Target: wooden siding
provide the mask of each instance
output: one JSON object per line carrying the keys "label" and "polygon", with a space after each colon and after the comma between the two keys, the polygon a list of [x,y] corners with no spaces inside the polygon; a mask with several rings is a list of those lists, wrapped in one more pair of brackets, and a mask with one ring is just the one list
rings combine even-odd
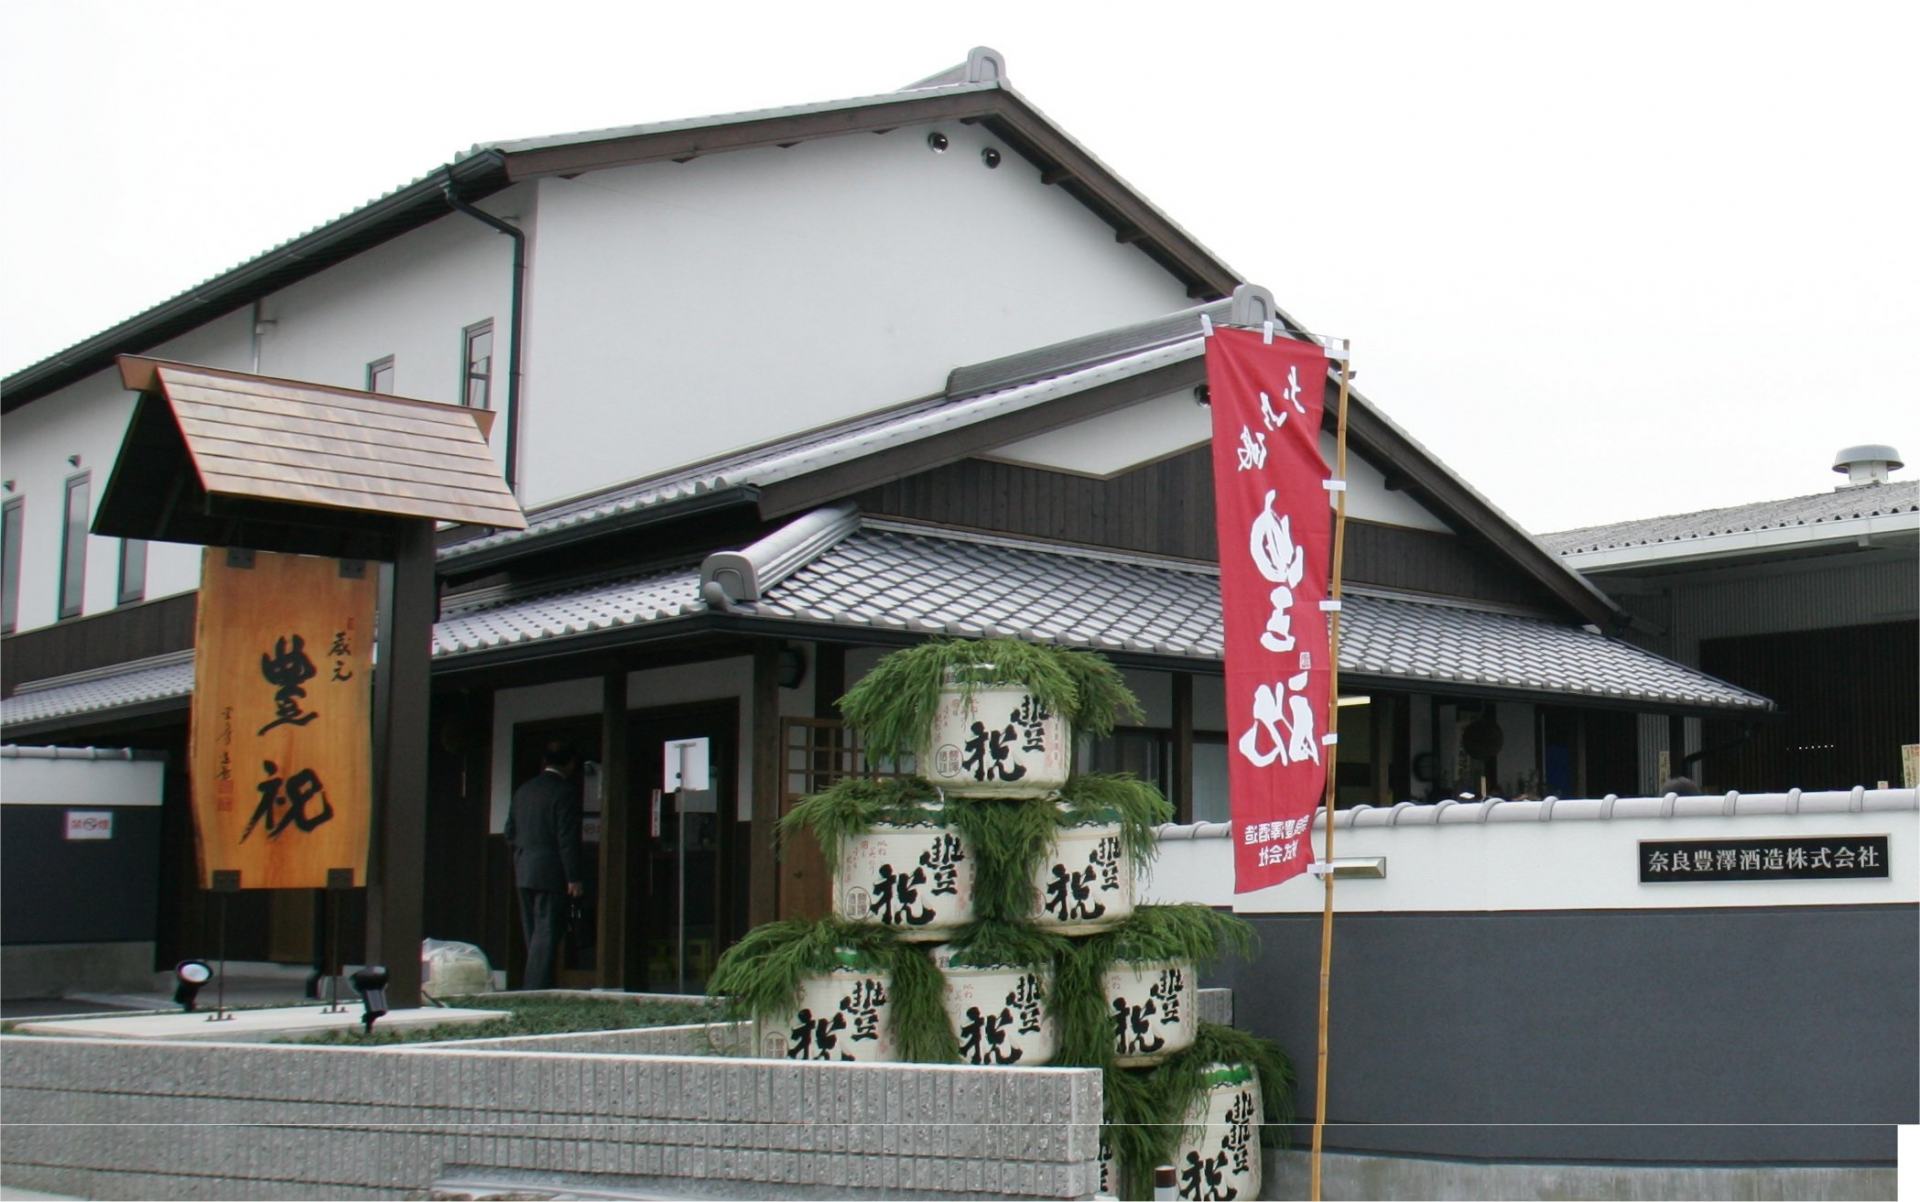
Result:
{"label": "wooden siding", "polygon": [[197,593],[186,593],[66,621],[0,639],[0,674],[7,697],[24,683],[193,648]]}
{"label": "wooden siding", "polygon": [[1920,628],[1909,620],[1817,630],[1709,639],[1700,644],[1701,670],[1774,699],[1780,708],[1780,721],[1756,723],[1743,741],[1741,723],[1725,719],[1706,722],[1703,743],[1706,753],[1695,776],[1711,793],[1731,788],[1747,791],[1873,787],[1881,780],[1902,785],[1900,746],[1920,740],[1920,700],[1916,700],[1915,681],[1920,678]]}
{"label": "wooden siding", "polygon": [[[1209,451],[1202,446],[1111,478],[1102,479],[980,459],[968,459],[907,477],[857,494],[858,503],[868,513],[1124,550],[1210,561],[1217,558]],[[1557,613],[1564,606],[1542,587],[1479,541],[1459,535],[1349,520],[1345,565],[1348,582],[1513,604],[1532,605]]]}

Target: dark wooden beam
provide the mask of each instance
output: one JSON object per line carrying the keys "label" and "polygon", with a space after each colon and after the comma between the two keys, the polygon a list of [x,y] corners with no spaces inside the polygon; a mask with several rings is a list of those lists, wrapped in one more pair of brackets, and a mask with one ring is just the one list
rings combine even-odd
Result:
{"label": "dark wooden beam", "polygon": [[845,646],[840,643],[815,643],[813,648],[814,698],[814,717],[826,719],[836,719],[840,717],[837,702],[846,690]]}
{"label": "dark wooden beam", "polygon": [[768,639],[757,644],[753,650],[749,742],[752,749],[750,841],[749,928],[776,920],[778,912],[778,877],[773,845],[774,828],[779,816],[779,787],[781,762],[779,685],[778,680],[780,641]]}
{"label": "dark wooden beam", "polygon": [[1127,226],[1115,229],[1114,239],[1117,243],[1126,244],[1138,243],[1147,237],[1146,233],[1137,227]]}
{"label": "dark wooden beam", "polygon": [[368,884],[367,951],[369,962],[384,964],[389,974],[387,997],[393,1009],[417,1007],[421,1001],[420,947],[423,936],[423,883],[428,872],[426,804],[432,631],[436,615],[432,521],[416,520],[399,524],[395,561],[381,570],[382,605],[379,624],[375,700],[376,822],[373,866]]}
{"label": "dark wooden beam", "polygon": [[1172,722],[1170,775],[1173,795],[1169,800],[1173,803],[1176,822],[1189,823],[1194,820],[1194,731],[1193,676],[1190,672],[1176,672],[1171,675],[1171,718]]}
{"label": "dark wooden beam", "polygon": [[630,892],[628,869],[633,817],[627,699],[627,672],[610,670],[602,678],[601,782],[602,800],[600,836],[597,965],[601,986],[621,990],[633,984],[626,960]]}
{"label": "dark wooden beam", "polygon": [[1050,167],[1042,170],[1040,178],[1042,183],[1049,186],[1055,185],[1064,180],[1073,178],[1073,173],[1062,167]]}

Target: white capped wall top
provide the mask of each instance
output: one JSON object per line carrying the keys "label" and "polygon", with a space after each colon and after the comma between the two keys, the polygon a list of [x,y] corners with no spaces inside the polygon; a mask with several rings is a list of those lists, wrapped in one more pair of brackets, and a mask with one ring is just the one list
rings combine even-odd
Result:
{"label": "white capped wall top", "polygon": [[1833,471],[1848,474],[1847,485],[1857,485],[1888,482],[1890,472],[1902,468],[1904,464],[1895,448],[1889,445],[1877,444],[1864,444],[1843,448],[1835,455]]}

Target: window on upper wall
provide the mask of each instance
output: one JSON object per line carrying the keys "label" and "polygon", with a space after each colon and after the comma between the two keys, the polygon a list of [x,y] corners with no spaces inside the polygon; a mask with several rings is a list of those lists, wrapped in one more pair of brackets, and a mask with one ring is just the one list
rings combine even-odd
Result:
{"label": "window on upper wall", "polygon": [[0,512],[0,633],[11,633],[16,630],[24,498],[15,497],[6,500]]}
{"label": "window on upper wall", "polygon": [[483,409],[490,408],[490,385],[493,372],[493,323],[490,319],[465,328],[463,332],[463,360],[464,366],[462,400],[466,406]]}
{"label": "window on upper wall", "polygon": [[80,615],[84,609],[85,580],[88,528],[90,513],[90,472],[83,472],[68,478],[65,487],[65,510],[63,526],[58,615],[62,619]]}
{"label": "window on upper wall", "polygon": [[366,371],[366,391],[387,394],[393,394],[395,378],[395,357],[390,355],[368,363]]}
{"label": "window on upper wall", "polygon": [[137,539],[123,539],[120,544],[119,553],[117,603],[122,605],[136,603],[144,600],[147,559],[147,541]]}

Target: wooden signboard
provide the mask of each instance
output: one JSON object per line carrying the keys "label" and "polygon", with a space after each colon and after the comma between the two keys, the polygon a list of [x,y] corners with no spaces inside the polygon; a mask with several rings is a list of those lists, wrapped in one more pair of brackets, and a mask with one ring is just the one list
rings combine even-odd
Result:
{"label": "wooden signboard", "polygon": [[315,888],[365,884],[371,816],[371,685],[377,565],[348,560],[214,548],[205,549],[198,604],[195,685],[191,713],[192,800],[203,888]]}

